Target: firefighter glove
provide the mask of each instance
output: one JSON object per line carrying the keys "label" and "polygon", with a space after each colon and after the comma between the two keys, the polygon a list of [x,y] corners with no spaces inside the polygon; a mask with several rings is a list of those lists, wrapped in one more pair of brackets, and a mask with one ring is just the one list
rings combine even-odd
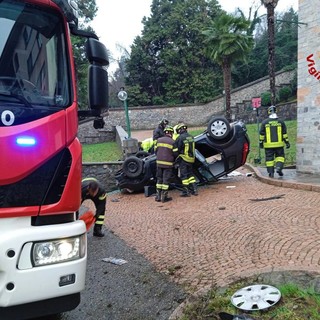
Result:
{"label": "firefighter glove", "polygon": [[259,146],[262,150],[264,148],[262,140],[259,144]]}
{"label": "firefighter glove", "polygon": [[289,149],[290,147],[290,143],[288,142],[286,142],[286,149]]}

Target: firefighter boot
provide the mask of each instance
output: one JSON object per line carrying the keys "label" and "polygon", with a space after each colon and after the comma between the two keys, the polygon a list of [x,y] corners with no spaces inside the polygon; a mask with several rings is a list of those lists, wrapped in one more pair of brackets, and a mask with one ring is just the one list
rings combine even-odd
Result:
{"label": "firefighter boot", "polygon": [[191,186],[191,194],[195,196],[199,195],[198,194],[198,190],[197,185],[196,183],[192,183]]}
{"label": "firefighter boot", "polygon": [[183,190],[180,196],[183,197],[189,197],[190,196],[188,187],[183,187]]}
{"label": "firefighter boot", "polygon": [[102,225],[96,225],[95,223],[93,234],[93,236],[98,237],[104,237],[104,233],[102,231]]}
{"label": "firefighter boot", "polygon": [[155,200],[156,202],[160,202],[161,200],[162,190],[161,189],[157,189],[156,194]]}
{"label": "firefighter boot", "polygon": [[267,167],[267,171],[269,175],[270,178],[274,178],[274,167]]}
{"label": "firefighter boot", "polygon": [[281,165],[280,165],[276,167],[276,171],[278,174],[278,175],[282,177],[283,176],[282,167]]}
{"label": "firefighter boot", "polygon": [[172,200],[172,197],[168,197],[168,191],[163,191],[161,195],[161,201],[162,203],[167,202]]}

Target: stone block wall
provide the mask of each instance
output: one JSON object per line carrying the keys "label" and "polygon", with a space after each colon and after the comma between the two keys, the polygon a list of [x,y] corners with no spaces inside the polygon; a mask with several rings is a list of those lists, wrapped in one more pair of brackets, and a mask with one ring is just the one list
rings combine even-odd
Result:
{"label": "stone block wall", "polygon": [[296,164],[297,172],[306,173],[320,174],[320,45],[320,29],[319,0],[299,0],[299,20],[302,24],[299,25],[298,32],[298,92],[297,97],[298,101],[297,112],[297,160]]}
{"label": "stone block wall", "polygon": [[[203,105],[186,105],[141,107],[129,108],[129,115],[131,130],[149,130],[155,128],[162,118],[167,118],[173,125],[179,122],[183,122],[190,126],[197,127],[206,125],[211,117],[215,115],[225,115],[225,109],[224,96],[220,96],[211,102]],[[252,111],[251,103],[251,99],[258,96],[262,93],[268,91],[269,87],[269,78],[265,77],[256,81],[231,91],[232,118],[238,120],[243,120],[247,123],[256,122],[256,113]],[[105,128],[97,130],[93,128],[93,120],[79,125],[79,133],[80,141],[90,141],[90,137],[94,137],[97,135],[107,138],[104,132],[110,130],[116,126],[120,126],[126,129],[126,121],[124,109],[109,109],[109,114],[104,119],[106,123]],[[276,76],[276,83],[279,87],[281,84],[289,84],[295,75],[294,71],[286,71],[284,72],[278,72]]]}
{"label": "stone block wall", "polygon": [[83,163],[82,166],[82,177],[94,177],[98,179],[101,183],[107,192],[111,192],[118,189],[117,188],[115,177],[116,172],[121,169],[123,162],[124,161],[116,161],[118,162],[94,163]]}

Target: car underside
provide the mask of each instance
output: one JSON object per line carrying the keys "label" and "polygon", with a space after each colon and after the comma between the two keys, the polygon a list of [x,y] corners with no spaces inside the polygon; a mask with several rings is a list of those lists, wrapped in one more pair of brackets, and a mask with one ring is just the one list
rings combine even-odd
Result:
{"label": "car underside", "polygon": [[[250,143],[246,128],[243,122],[239,121],[230,123],[223,117],[213,117],[208,123],[207,128],[204,132],[194,137],[196,153],[195,162],[193,165],[193,171],[198,185],[207,184],[218,181],[222,177],[235,170],[245,164],[250,148]],[[120,190],[126,190],[130,192],[142,192],[146,186],[155,186],[156,182],[156,154],[140,153],[129,156],[123,163],[122,167],[115,175],[117,185]],[[176,169],[170,185],[171,188],[181,189],[181,183],[178,170]]]}

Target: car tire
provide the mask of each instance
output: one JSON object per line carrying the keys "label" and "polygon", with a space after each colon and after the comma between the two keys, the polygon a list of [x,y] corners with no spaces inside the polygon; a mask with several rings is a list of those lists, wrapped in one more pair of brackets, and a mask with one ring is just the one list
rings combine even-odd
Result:
{"label": "car tire", "polygon": [[216,140],[222,140],[226,138],[230,133],[231,132],[231,128],[230,124],[225,117],[213,117],[209,122],[207,128],[207,130],[210,136],[211,137]]}
{"label": "car tire", "polygon": [[135,154],[136,157],[141,159],[146,157],[150,155],[150,153],[145,151],[140,151]]}
{"label": "car tire", "polygon": [[140,158],[133,156],[131,156],[124,160],[123,167],[122,166],[123,171],[127,177],[131,178],[135,178],[139,176],[142,173],[143,169],[143,162]]}

